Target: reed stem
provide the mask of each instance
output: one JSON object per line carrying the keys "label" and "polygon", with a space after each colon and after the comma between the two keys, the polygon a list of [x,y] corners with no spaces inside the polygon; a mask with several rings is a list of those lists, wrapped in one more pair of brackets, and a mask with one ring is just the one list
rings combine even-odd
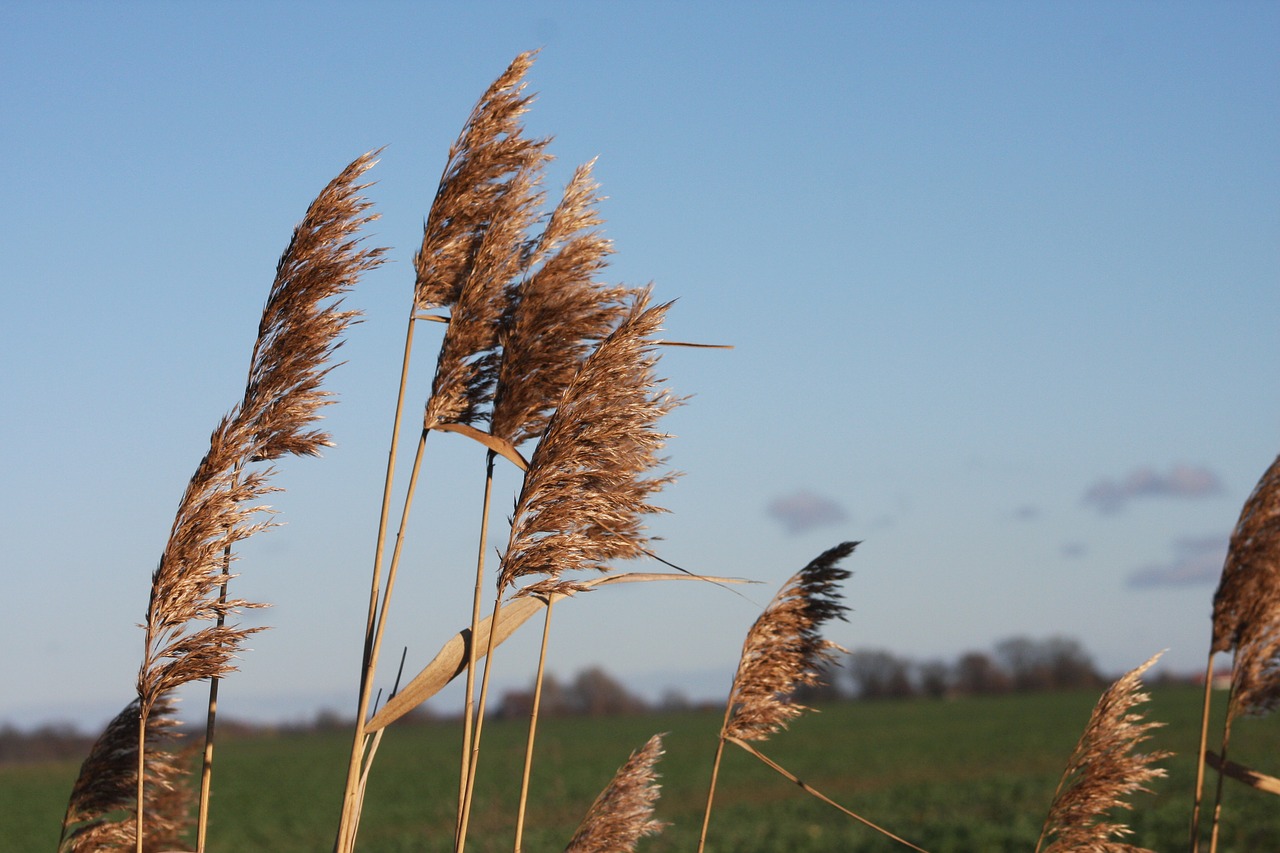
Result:
{"label": "reed stem", "polygon": [[521,849],[534,748],[544,677],[552,610],[554,602],[548,597],[544,618],[544,626],[536,675],[529,729],[527,740],[517,817],[514,848],[514,853],[520,853]]}
{"label": "reed stem", "polygon": [[494,609],[490,621],[490,627],[485,659],[485,667],[475,714],[475,724],[471,755],[467,770],[466,787],[462,811],[457,830],[455,842],[455,853],[463,853],[465,846],[474,792],[475,779],[492,667],[493,654],[499,629],[502,596],[500,591],[495,599]]}
{"label": "reed stem", "polygon": [[1211,649],[1208,658],[1204,681],[1204,691],[1199,746],[1197,754],[1197,767],[1189,845],[1190,853],[1200,853],[1200,823],[1203,788],[1206,764],[1206,755],[1211,707],[1211,698],[1214,654]]}
{"label": "reed stem", "polygon": [[920,853],[928,853],[921,848],[905,840],[839,804],[788,771],[744,741],[735,737],[729,736],[725,740],[742,748],[805,791],[868,827],[905,846]]}
{"label": "reed stem", "polygon": [[725,743],[723,735],[718,738],[716,755],[714,760],[711,779],[704,814],[697,852],[702,853],[704,849],[715,792]]}
{"label": "reed stem", "polygon": [[473,726],[472,715],[474,711],[475,669],[479,657],[475,639],[479,630],[485,557],[487,546],[487,533],[494,467],[496,454],[490,449],[486,456],[486,473],[473,602],[469,641],[467,645],[467,664],[465,682],[465,702],[463,722],[464,726],[459,781],[458,815],[455,829],[460,826],[463,807],[466,795]]}
{"label": "reed stem", "polygon": [[347,838],[352,823],[354,798],[358,796],[359,775],[365,752],[364,729],[376,660],[375,637],[380,596],[381,568],[390,510],[399,435],[407,387],[408,374],[413,344],[415,319],[411,310],[407,327],[400,380],[394,416],[376,543],[365,637],[358,705],[351,752],[335,849],[337,853],[348,853],[351,848]]}
{"label": "reed stem", "polygon": [[137,759],[136,804],[136,853],[143,853],[144,800],[146,740],[147,711],[145,705],[140,704]]}
{"label": "reed stem", "polygon": [[[1219,834],[1223,787],[1225,773],[1219,770],[1217,780],[1211,826],[1209,853],[1216,853]],[[1228,759],[1228,751],[1233,715],[1233,703],[1236,686],[1236,680],[1233,676],[1232,684],[1228,694],[1226,717],[1224,723],[1220,754],[1221,762],[1224,767]]]}

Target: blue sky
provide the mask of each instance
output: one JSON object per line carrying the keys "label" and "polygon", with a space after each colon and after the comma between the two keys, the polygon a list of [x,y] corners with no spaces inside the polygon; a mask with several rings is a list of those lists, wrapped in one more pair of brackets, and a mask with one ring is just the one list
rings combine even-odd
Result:
{"label": "blue sky", "polygon": [[[670,463],[686,475],[659,501],[673,512],[654,521],[664,556],[695,571],[759,579],[740,596],[690,584],[597,591],[557,611],[551,668],[564,676],[595,663],[651,692],[669,683],[699,697],[724,695],[745,630],[782,580],[843,539],[865,541],[848,562],[850,619],[830,633],[841,644],[946,659],[1015,634],[1076,636],[1108,671],[1128,669],[1165,647],[1169,667],[1198,670],[1207,647],[1210,603],[1227,536],[1250,489],[1280,448],[1275,330],[1280,311],[1280,9],[1265,3],[811,3],[721,10],[708,4],[5,4],[0,8],[2,240],[5,489],[0,492],[6,595],[0,609],[0,723],[64,719],[96,726],[131,697],[149,581],[180,495],[216,421],[240,395],[257,319],[280,253],[311,198],[356,155],[386,145],[370,194],[382,216],[369,238],[392,257],[348,298],[366,317],[347,337],[326,424],[339,444],[323,458],[282,464],[274,503],[285,526],[247,543],[237,593],[274,604],[222,698],[226,715],[271,718],[351,707],[414,250],[448,147],[479,94],[519,51],[539,47],[529,132],[553,136],[549,189],[594,156],[616,253],[610,276],[674,299],[669,337],[735,345],[734,351],[666,351],[661,372],[690,403],[668,418]],[[434,442],[387,643],[423,663],[466,619],[483,454],[457,436]],[[535,646],[533,633],[500,659],[499,677],[523,685]],[[410,410],[425,402],[435,341],[421,334]]]}

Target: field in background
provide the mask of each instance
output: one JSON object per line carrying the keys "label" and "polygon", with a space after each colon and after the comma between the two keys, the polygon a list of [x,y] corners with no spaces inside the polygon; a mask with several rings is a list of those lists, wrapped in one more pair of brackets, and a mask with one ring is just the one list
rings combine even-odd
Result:
{"label": "field in background", "polygon": [[[762,745],[763,751],[839,802],[934,853],[1031,851],[1063,766],[1083,728],[1098,692],[965,698],[952,701],[893,701],[828,705]],[[541,720],[525,850],[561,851],[592,800],[627,756],[655,732],[669,732],[657,817],[675,825],[639,846],[642,851],[694,850],[721,714],[695,712],[614,718]],[[210,853],[311,852],[331,849],[350,741],[348,732],[228,739],[220,748],[220,782],[213,799]],[[361,829],[362,852],[450,850],[460,728],[440,723],[391,729],[380,748]],[[902,850],[794,787],[737,749],[725,755],[708,848],[726,853]],[[1129,840],[1159,851],[1185,850],[1201,694],[1197,688],[1154,689],[1147,716],[1166,723],[1153,745],[1177,751],[1155,796],[1135,795],[1136,810],[1125,818],[1137,833]],[[78,762],[0,768],[0,851],[52,850]],[[522,722],[487,722],[471,851],[510,850],[525,730]],[[1223,853],[1253,853],[1274,848],[1280,833],[1280,814],[1274,799],[1227,780]],[[1272,720],[1244,720],[1233,737],[1233,756],[1274,774],[1280,769],[1280,727]]]}

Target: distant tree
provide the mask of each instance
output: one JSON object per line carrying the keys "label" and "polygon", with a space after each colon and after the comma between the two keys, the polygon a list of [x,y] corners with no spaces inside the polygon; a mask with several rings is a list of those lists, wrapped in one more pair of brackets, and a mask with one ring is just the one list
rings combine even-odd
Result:
{"label": "distant tree", "polygon": [[963,654],[955,664],[954,683],[956,690],[961,693],[977,695],[1008,692],[1012,685],[1008,674],[986,653],[973,651]]}
{"label": "distant tree", "polygon": [[887,651],[873,649],[853,651],[846,659],[846,667],[857,698],[864,699],[904,698],[914,695],[914,690],[910,677],[910,662]]}
{"label": "distant tree", "polygon": [[951,684],[953,675],[952,668],[942,661],[934,660],[921,663],[916,666],[916,679],[920,694],[930,698],[943,698],[951,688]]}
{"label": "distant tree", "polygon": [[571,703],[577,713],[589,716],[599,716],[638,713],[647,710],[646,703],[626,690],[624,686],[598,667],[592,667],[579,673],[572,684],[571,691]]}
{"label": "distant tree", "polygon": [[1070,689],[1099,686],[1103,681],[1091,658],[1078,641],[1066,637],[1056,636],[1041,640],[1024,637],[1015,637],[1004,640],[995,646],[996,654],[1011,678],[1015,691],[1035,691],[1057,689]]}

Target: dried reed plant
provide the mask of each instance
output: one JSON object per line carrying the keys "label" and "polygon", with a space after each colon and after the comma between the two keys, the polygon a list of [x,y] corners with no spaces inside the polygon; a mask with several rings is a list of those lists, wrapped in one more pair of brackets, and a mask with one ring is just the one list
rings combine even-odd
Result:
{"label": "dried reed plant", "polygon": [[[635,291],[625,317],[585,360],[565,389],[532,456],[514,510],[508,544],[501,558],[486,663],[475,715],[475,726],[458,834],[459,849],[464,848],[492,661],[493,639],[498,631],[502,598],[522,578],[537,574],[545,577],[516,591],[517,596],[535,595],[546,600],[587,589],[579,580],[562,578],[566,571],[608,571],[613,561],[647,555],[649,542],[642,517],[662,510],[649,502],[653,495],[678,476],[675,472],[646,476],[663,461],[658,455],[667,436],[656,430],[657,420],[682,402],[662,388],[655,372],[657,357],[653,339],[670,305],[649,306],[649,290]],[[524,778],[527,782],[536,716],[531,721]],[[522,793],[517,823],[518,848],[526,792]],[[545,665],[546,627],[538,672]],[[536,681],[535,702],[541,684]]]}
{"label": "dried reed plant", "polygon": [[[524,94],[524,77],[532,63],[534,53],[521,53],[478,101],[451,151],[425,224],[421,247],[415,257],[415,288],[406,337],[376,544],[358,699],[357,718],[339,828],[338,850],[349,850],[354,843],[354,816],[367,743],[364,727],[406,526],[429,428],[447,425],[465,427],[482,415],[495,379],[496,339],[507,281],[524,270],[532,251],[524,233],[533,220],[539,171],[546,158],[544,141],[525,138],[520,121],[531,97]],[[396,546],[383,581],[383,565],[400,428],[417,319],[443,320],[449,324],[441,351],[405,498]],[[448,318],[419,313],[439,308],[451,310]]]}
{"label": "dried reed plant", "polygon": [[[365,271],[381,263],[382,249],[360,249],[357,231],[374,218],[356,180],[375,162],[371,153],[355,160],[313,201],[282,256],[261,320],[244,397],[214,428],[209,449],[187,485],[152,583],[145,624],[144,653],[137,680],[137,702],[122,713],[134,713],[135,738],[142,746],[134,749],[135,820],[145,831],[134,833],[136,850],[143,851],[152,822],[146,814],[148,779],[159,773],[146,767],[159,759],[145,741],[156,729],[150,718],[161,710],[168,713],[170,692],[191,681],[220,678],[235,669],[232,660],[246,638],[260,629],[227,626],[225,616],[238,610],[265,605],[227,598],[228,565],[234,544],[272,524],[254,518],[263,508],[256,502],[276,489],[269,484],[273,469],[245,470],[248,465],[289,455],[314,455],[331,442],[327,434],[312,427],[329,395],[320,388],[339,337],[357,313],[340,309],[341,297]],[[116,735],[99,742],[107,752],[94,751],[89,759],[98,772],[118,781],[127,771],[123,767],[107,773],[103,765],[126,759]]]}
{"label": "dried reed plant", "polygon": [[837,803],[761,753],[751,742],[764,740],[785,727],[808,708],[792,699],[797,687],[821,684],[823,668],[834,661],[834,654],[844,649],[821,635],[823,624],[834,618],[845,620],[847,611],[838,586],[851,575],[837,563],[852,553],[859,542],[844,542],[824,552],[787,580],[748,631],[730,692],[715,755],[698,848],[704,850],[725,743],[733,743],[806,791],[874,830],[915,851],[921,849]]}
{"label": "dried reed plant", "polygon": [[[593,347],[616,326],[624,310],[624,299],[631,291],[601,284],[595,279],[605,266],[612,247],[599,231],[596,190],[588,164],[577,169],[529,255],[530,272],[506,292],[498,332],[498,358],[488,436],[480,438],[489,448],[471,617],[472,636],[480,623],[484,584],[484,560],[494,457],[498,451],[520,463],[517,446],[542,434],[557,402]],[[465,688],[464,747],[461,778],[465,779],[473,747],[475,668],[480,649],[471,643]],[[465,781],[460,781],[460,800],[465,797]]]}
{"label": "dried reed plant", "polygon": [[611,781],[592,804],[585,818],[566,848],[566,853],[631,853],[641,838],[658,834],[667,824],[653,818],[654,808],[660,793],[655,766],[664,753],[662,735],[654,735],[621,766]]}
{"label": "dried reed plant", "polygon": [[[1276,458],[1264,473],[1243,506],[1232,536],[1213,604],[1212,636],[1206,669],[1200,742],[1191,826],[1190,850],[1199,851],[1202,796],[1206,762],[1214,654],[1233,651],[1232,680],[1221,739],[1220,760],[1226,762],[1233,720],[1243,715],[1262,716],[1280,706],[1280,457]],[[1211,826],[1211,850],[1216,849],[1220,821],[1223,777],[1219,772]]]}
{"label": "dried reed plant", "polygon": [[64,817],[58,853],[95,853],[135,849],[137,841],[136,820],[137,767],[144,766],[145,816],[145,848],[149,851],[178,849],[191,826],[193,794],[184,777],[189,776],[188,752],[176,749],[180,740],[171,700],[162,699],[153,706],[148,725],[144,761],[137,761],[139,704],[136,698],[111,720],[92,747],[74,785]]}
{"label": "dried reed plant", "polygon": [[1109,821],[1106,816],[1115,808],[1132,809],[1127,798],[1137,791],[1150,792],[1146,785],[1153,779],[1165,776],[1165,771],[1152,765],[1173,754],[1165,751],[1138,754],[1137,749],[1161,723],[1144,721],[1142,715],[1133,711],[1136,705],[1149,701],[1149,696],[1141,691],[1141,675],[1159,659],[1158,654],[1123,676],[1104,692],[1093,710],[1090,719],[1067,764],[1036,846],[1036,852],[1096,851],[1100,853],[1151,853],[1145,849],[1115,840],[1132,832],[1125,824]]}

